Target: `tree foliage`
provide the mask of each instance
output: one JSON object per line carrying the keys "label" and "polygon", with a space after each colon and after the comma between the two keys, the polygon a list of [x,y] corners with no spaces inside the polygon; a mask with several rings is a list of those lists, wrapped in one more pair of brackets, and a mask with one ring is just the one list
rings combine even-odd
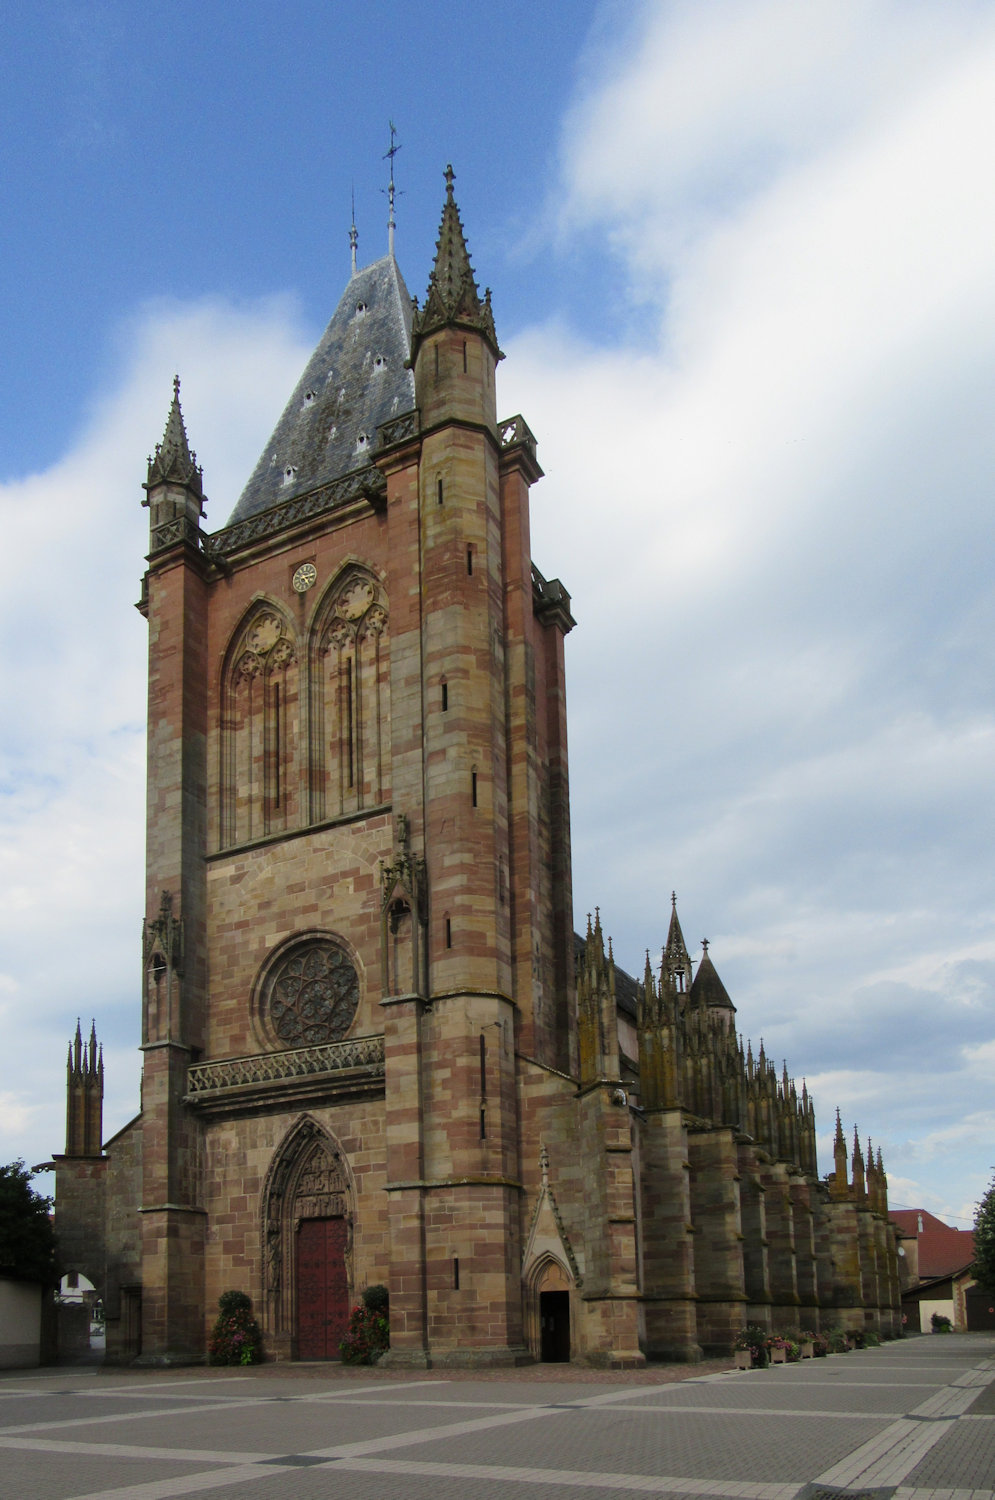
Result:
{"label": "tree foliage", "polygon": [[995,1295],[995,1176],[978,1205],[974,1225],[974,1273],[977,1280],[987,1291]]}
{"label": "tree foliage", "polygon": [[35,1193],[30,1184],[30,1175],[22,1159],[0,1167],[0,1273],[50,1286],[56,1285],[59,1278],[54,1230],[50,1216],[51,1200]]}

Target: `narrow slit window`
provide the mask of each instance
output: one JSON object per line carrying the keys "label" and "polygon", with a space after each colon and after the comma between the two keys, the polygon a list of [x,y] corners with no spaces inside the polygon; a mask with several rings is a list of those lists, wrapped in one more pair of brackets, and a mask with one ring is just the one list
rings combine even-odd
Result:
{"label": "narrow slit window", "polygon": [[275,682],[273,703],[274,709],[274,804],[276,809],[280,809],[281,799],[281,712],[280,689],[279,684]]}
{"label": "narrow slit window", "polygon": [[473,551],[472,546],[468,546],[466,552],[467,574],[472,576],[473,572]]}
{"label": "narrow slit window", "polygon": [[439,352],[438,345],[435,345],[434,354],[435,377],[438,379],[440,371]]}
{"label": "narrow slit window", "polygon": [[486,1040],[482,1031],[479,1040],[480,1095],[481,1101],[485,1100],[487,1092],[486,1085]]}
{"label": "narrow slit window", "polygon": [[486,1108],[482,1105],[479,1112],[479,1136],[480,1140],[486,1140]]}
{"label": "narrow slit window", "polygon": [[450,916],[446,916],[445,921],[445,945],[447,949],[451,949],[452,945],[452,928]]}
{"label": "narrow slit window", "polygon": [[477,783],[478,779],[476,770],[471,772],[471,789],[472,805],[475,809],[478,805],[478,788]]}
{"label": "narrow slit window", "polygon": [[441,709],[444,713],[448,711],[448,684],[444,681],[441,685]]}
{"label": "narrow slit window", "polygon": [[460,1290],[460,1279],[459,1256],[453,1256],[453,1290]]}
{"label": "narrow slit window", "polygon": [[440,476],[437,481],[437,502],[440,507],[443,503],[444,497],[444,485],[443,480]]}
{"label": "narrow slit window", "polygon": [[348,782],[348,786],[351,790],[354,785],[354,746],[353,741],[354,719],[354,709],[353,696],[354,692],[353,671],[353,662],[350,656],[346,662],[346,723]]}
{"label": "narrow slit window", "polygon": [[463,357],[463,372],[467,373],[468,368],[467,355],[467,342],[464,338],[462,347]]}

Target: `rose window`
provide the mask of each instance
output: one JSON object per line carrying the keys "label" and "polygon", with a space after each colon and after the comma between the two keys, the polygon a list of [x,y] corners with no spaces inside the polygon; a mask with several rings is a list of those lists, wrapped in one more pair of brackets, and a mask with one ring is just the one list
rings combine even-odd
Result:
{"label": "rose window", "polygon": [[352,1023],[359,1000],[359,983],[356,969],[342,949],[329,940],[317,940],[293,949],[277,966],[271,976],[268,988],[268,1014],[273,1029],[280,1042],[292,1047],[315,1045],[336,1041],[345,1036]]}

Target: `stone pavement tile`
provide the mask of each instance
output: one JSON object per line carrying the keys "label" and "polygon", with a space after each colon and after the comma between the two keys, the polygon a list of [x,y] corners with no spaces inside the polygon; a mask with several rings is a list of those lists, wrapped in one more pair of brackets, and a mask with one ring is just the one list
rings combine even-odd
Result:
{"label": "stone pavement tile", "polygon": [[576,1467],[623,1473],[658,1473],[710,1479],[733,1479],[765,1483],[804,1482],[845,1455],[875,1430],[873,1424],[782,1418],[775,1428],[750,1417],[725,1417],[718,1424],[712,1414],[635,1414],[616,1407],[610,1411],[560,1412],[551,1423],[535,1422],[508,1431],[470,1434],[419,1447],[417,1458],[476,1464],[507,1462],[510,1453],[515,1463],[543,1467]]}
{"label": "stone pavement tile", "polygon": [[106,1417],[101,1408],[80,1413],[76,1402],[68,1423],[57,1428],[25,1424],[23,1432],[69,1437],[79,1442],[116,1443],[149,1446],[180,1446],[186,1449],[258,1450],[261,1446],[274,1453],[299,1452],[388,1435],[417,1431],[437,1420],[416,1408],[385,1403],[375,1408],[334,1403],[286,1401],[221,1408],[206,1400],[204,1409],[193,1407],[147,1412],[143,1404],[127,1413]]}
{"label": "stone pavement tile", "polygon": [[995,1415],[995,1381],[979,1389],[974,1401],[968,1409],[972,1415]]}
{"label": "stone pavement tile", "polygon": [[903,1414],[908,1408],[909,1400],[918,1401],[923,1393],[918,1389],[911,1392],[888,1385],[856,1388],[829,1384],[808,1384],[789,1378],[780,1384],[713,1386],[686,1386],[663,1392],[631,1392],[631,1399],[625,1403],[628,1409],[667,1410],[693,1408],[704,1411],[740,1410],[748,1407],[760,1414],[766,1411],[774,1413],[787,1409],[817,1413],[828,1411],[842,1414],[894,1416]]}
{"label": "stone pavement tile", "polygon": [[995,1421],[960,1419],[953,1427],[906,1477],[903,1483],[918,1488],[995,1488]]}
{"label": "stone pavement tile", "polygon": [[97,1458],[91,1459],[74,1455],[39,1455],[4,1449],[0,1454],[0,1497],[4,1500],[62,1500],[113,1486],[144,1484],[154,1479],[172,1480],[202,1472],[203,1465],[182,1463],[169,1459],[154,1463],[146,1459]]}

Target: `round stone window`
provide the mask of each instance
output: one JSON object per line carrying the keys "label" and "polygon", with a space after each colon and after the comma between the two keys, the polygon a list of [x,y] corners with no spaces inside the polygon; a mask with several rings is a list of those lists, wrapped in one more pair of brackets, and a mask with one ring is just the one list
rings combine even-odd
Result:
{"label": "round stone window", "polygon": [[277,963],[268,980],[265,1007],[269,1023],[278,1040],[288,1047],[318,1045],[339,1040],[349,1031],[358,1005],[359,983],[356,969],[344,951],[330,939],[315,938],[296,946]]}

